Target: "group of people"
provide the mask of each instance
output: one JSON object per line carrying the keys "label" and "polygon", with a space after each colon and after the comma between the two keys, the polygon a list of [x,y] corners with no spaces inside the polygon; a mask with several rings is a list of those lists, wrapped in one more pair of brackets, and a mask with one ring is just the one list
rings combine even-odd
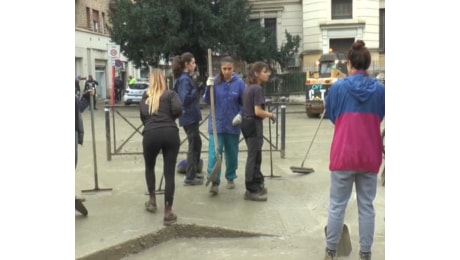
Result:
{"label": "group of people", "polygon": [[[202,98],[191,76],[196,66],[193,54],[187,52],[173,59],[173,72],[176,79],[173,90],[169,90],[162,71],[158,69],[151,70],[149,87],[140,103],[140,118],[144,126],[142,143],[145,166],[145,177],[150,199],[145,202],[145,209],[154,214],[158,209],[155,193],[155,166],[157,157],[161,150],[163,157],[163,173],[165,181],[164,210],[164,225],[169,225],[177,221],[177,215],[172,211],[175,189],[175,167],[180,146],[179,129],[176,123],[177,118],[188,139],[187,163],[184,186],[203,185],[203,178],[196,173],[200,162],[202,142],[199,130],[199,125],[202,118],[199,103],[201,98],[208,104],[214,98],[215,129],[213,129],[212,114],[208,116],[209,150],[207,174],[208,179],[216,163],[216,149],[226,160],[225,176],[228,189],[233,189],[237,178],[239,137],[241,132],[248,148],[245,169],[245,200],[266,201],[268,195],[261,169],[263,137],[263,120],[268,117],[273,123],[277,120],[275,114],[265,110],[265,98],[262,86],[270,77],[270,67],[264,62],[254,62],[247,67],[247,77],[246,84],[234,71],[234,62],[229,56],[221,59],[219,76],[208,78],[204,94]],[[325,260],[337,259],[337,248],[342,232],[346,208],[355,184],[356,190],[359,216],[360,260],[370,260],[374,234],[375,216],[373,204],[376,195],[377,177],[382,160],[382,140],[380,134],[380,125],[385,115],[384,84],[366,74],[371,62],[371,55],[362,40],[357,40],[348,51],[347,56],[348,76],[335,82],[330,88],[325,101],[326,115],[334,125],[334,134],[331,146],[329,168],[331,173]],[[209,190],[212,195],[218,195],[221,175],[219,170]],[[214,143],[214,133],[216,133],[218,144]],[[76,127],[76,139],[78,143],[78,132]],[[214,96],[210,97],[212,87]]]}
{"label": "group of people", "polygon": [[[218,143],[214,143],[214,130],[212,124],[212,114],[208,117],[209,145],[209,157],[207,169],[208,179],[216,163],[216,150],[225,156],[226,165],[225,174],[228,189],[233,189],[235,185],[234,181],[237,177],[239,141],[241,131],[248,147],[248,157],[245,174],[246,192],[243,199],[258,201],[267,201],[267,190],[264,185],[263,175],[260,170],[262,161],[261,152],[263,142],[262,121],[265,117],[276,121],[275,115],[264,110],[265,99],[261,84],[267,81],[270,75],[269,66],[263,62],[255,62],[248,67],[248,86],[234,71],[234,62],[231,57],[224,57],[220,64],[220,73],[215,77],[208,78],[206,88],[202,98],[192,76],[196,66],[193,54],[187,52],[175,57],[173,61],[173,73],[176,79],[173,90],[167,89],[165,79],[162,71],[158,69],[153,69],[150,74],[150,81],[149,86],[140,103],[140,117],[144,127],[143,132],[143,152],[145,164],[145,175],[149,198],[145,203],[145,209],[150,212],[156,212],[158,208],[155,193],[155,169],[156,159],[161,150],[163,157],[163,173],[165,181],[164,216],[164,225],[170,225],[176,221],[177,217],[172,210],[175,187],[175,167],[180,146],[179,127],[182,127],[187,137],[188,145],[184,186],[203,185],[203,178],[198,173],[197,169],[201,159],[202,142],[199,129],[202,116],[199,103],[201,98],[207,103],[210,104],[210,89],[214,88],[216,132]],[[221,171],[219,171],[210,188],[210,193],[216,196],[220,183]],[[179,126],[175,122],[178,118]]]}

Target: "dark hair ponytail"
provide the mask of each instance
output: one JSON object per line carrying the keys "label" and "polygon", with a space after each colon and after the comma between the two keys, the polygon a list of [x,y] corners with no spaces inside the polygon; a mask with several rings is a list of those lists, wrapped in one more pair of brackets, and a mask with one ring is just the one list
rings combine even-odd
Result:
{"label": "dark hair ponytail", "polygon": [[192,53],[188,52],[184,52],[181,56],[177,55],[173,58],[172,64],[172,68],[173,74],[175,78],[178,78],[183,71],[185,67],[185,63],[187,62],[191,62],[191,61],[194,57]]}
{"label": "dark hair ponytail", "polygon": [[270,69],[267,63],[260,61],[258,61],[251,64],[247,67],[247,76],[246,80],[247,84],[257,84],[259,83],[256,77],[255,73],[261,73],[264,68],[268,70]]}

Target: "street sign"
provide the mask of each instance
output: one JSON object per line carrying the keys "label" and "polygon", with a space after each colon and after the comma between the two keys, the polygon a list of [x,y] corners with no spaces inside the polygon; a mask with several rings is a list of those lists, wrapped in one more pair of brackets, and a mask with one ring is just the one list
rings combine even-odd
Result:
{"label": "street sign", "polygon": [[123,66],[123,62],[121,60],[117,59],[115,60],[115,64],[114,64],[116,68],[122,68]]}
{"label": "street sign", "polygon": [[110,44],[108,44],[108,57],[112,59],[116,59],[120,57],[120,45]]}

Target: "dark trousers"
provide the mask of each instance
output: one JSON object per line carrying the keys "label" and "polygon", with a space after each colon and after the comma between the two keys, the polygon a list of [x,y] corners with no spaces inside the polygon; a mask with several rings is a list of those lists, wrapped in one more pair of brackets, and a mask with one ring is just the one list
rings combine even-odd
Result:
{"label": "dark trousers", "polygon": [[117,101],[121,101],[122,95],[122,89],[120,88],[116,88],[115,91],[115,100]]}
{"label": "dark trousers", "polygon": [[78,131],[75,131],[75,168],[77,167],[78,157]]}
{"label": "dark trousers", "polygon": [[145,175],[148,192],[152,195],[155,191],[155,169],[156,159],[161,149],[163,158],[163,172],[165,183],[164,195],[165,205],[173,205],[175,186],[175,167],[180,145],[180,141],[178,129],[173,127],[165,127],[163,128],[151,129],[143,133],[143,152],[145,164]]}
{"label": "dark trousers", "polygon": [[261,119],[248,118],[244,118],[242,122],[241,129],[248,149],[247,154],[247,159],[245,169],[245,178],[246,190],[250,192],[258,192],[262,190],[264,186],[264,177],[261,171],[262,154],[263,138],[263,125]]}
{"label": "dark trousers", "polygon": [[96,108],[97,99],[96,96],[96,91],[94,92],[93,101],[93,106],[95,110]]}
{"label": "dark trousers", "polygon": [[195,179],[201,155],[202,142],[199,130],[199,123],[196,123],[184,126],[183,127],[187,136],[188,144],[187,160],[186,173],[186,179],[191,181]]}

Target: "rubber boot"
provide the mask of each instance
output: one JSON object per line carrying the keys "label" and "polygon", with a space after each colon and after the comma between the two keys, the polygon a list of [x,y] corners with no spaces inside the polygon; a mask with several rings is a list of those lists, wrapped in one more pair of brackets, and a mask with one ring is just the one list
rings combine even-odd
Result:
{"label": "rubber boot", "polygon": [[167,201],[165,204],[164,215],[164,220],[163,224],[166,226],[168,226],[176,222],[177,221],[177,217],[172,211],[172,205],[168,205]]}

